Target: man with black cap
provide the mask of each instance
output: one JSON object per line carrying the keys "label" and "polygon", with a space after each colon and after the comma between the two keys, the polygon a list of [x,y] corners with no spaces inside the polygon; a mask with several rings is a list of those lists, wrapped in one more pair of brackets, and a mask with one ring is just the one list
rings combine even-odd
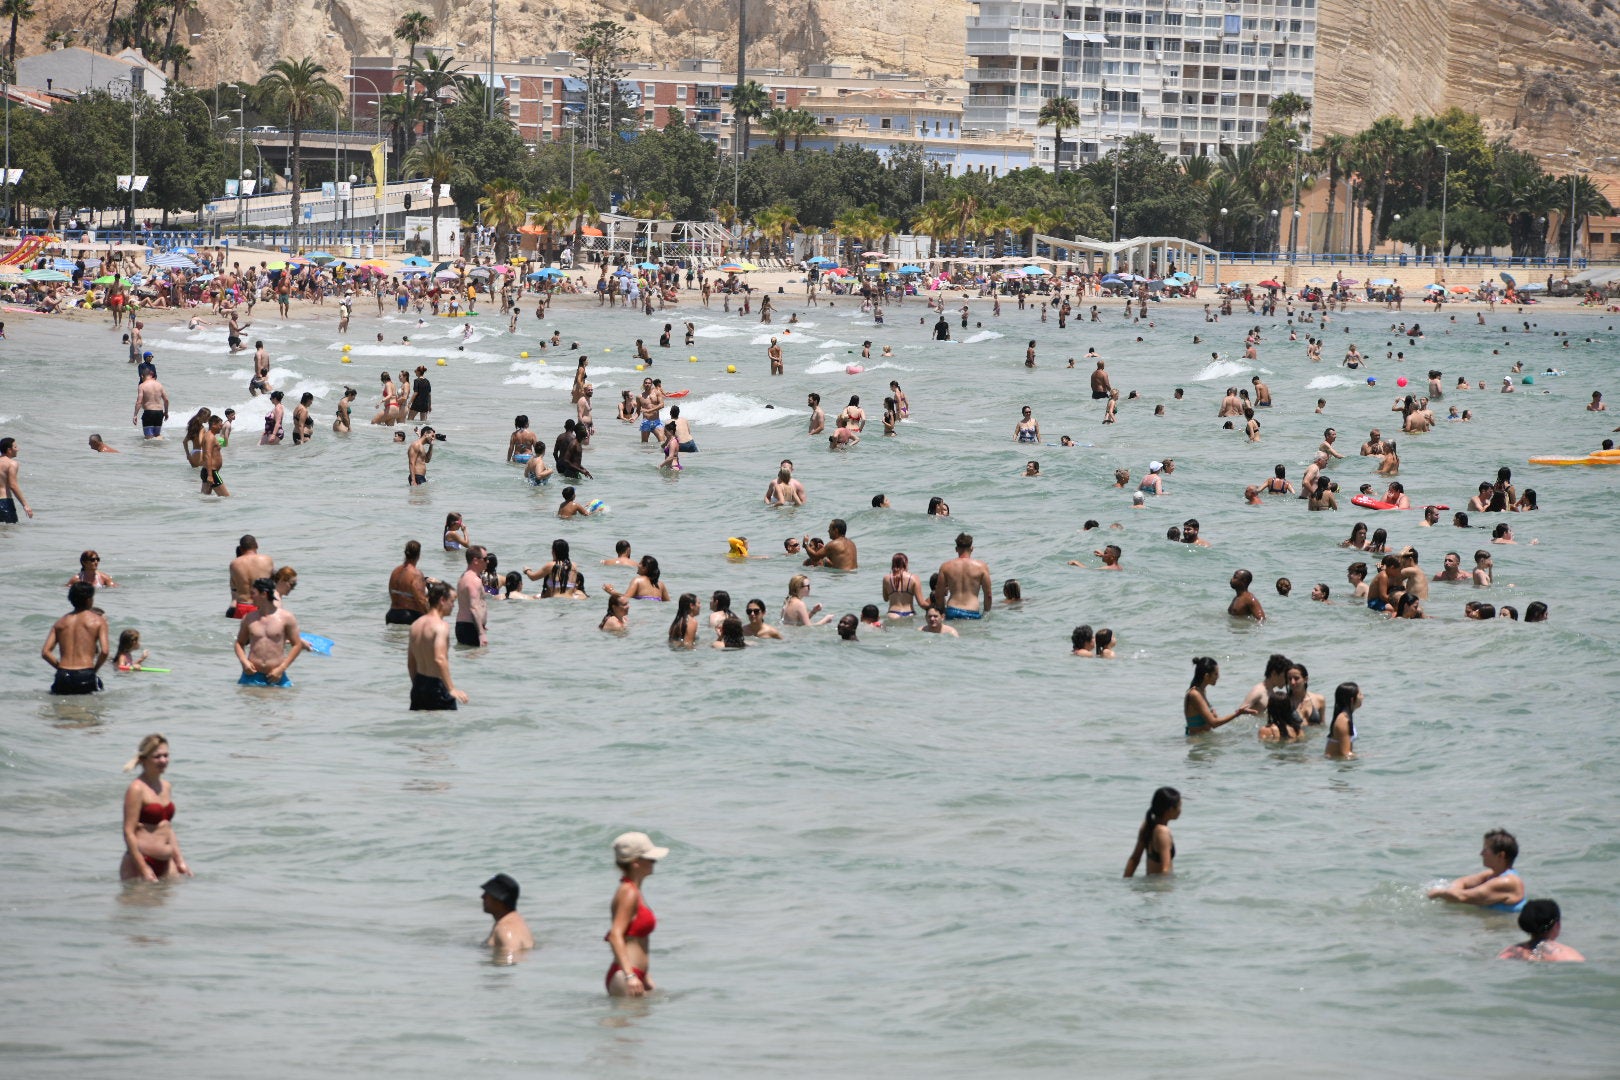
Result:
{"label": "man with black cap", "polygon": [[515,961],[517,953],[534,948],[534,939],[525,921],[516,910],[520,893],[520,885],[506,873],[499,873],[483,884],[483,910],[494,918],[494,925],[485,945],[491,947],[500,959]]}

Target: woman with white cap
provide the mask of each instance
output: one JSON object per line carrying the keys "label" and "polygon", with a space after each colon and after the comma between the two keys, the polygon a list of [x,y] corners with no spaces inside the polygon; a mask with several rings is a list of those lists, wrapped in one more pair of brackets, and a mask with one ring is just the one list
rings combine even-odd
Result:
{"label": "woman with white cap", "polygon": [[656,927],[656,918],[652,910],[644,904],[641,892],[641,884],[654,870],[656,862],[669,854],[669,849],[655,846],[645,832],[628,832],[617,837],[613,844],[614,857],[623,877],[611,903],[611,925],[606,937],[615,958],[606,975],[607,994],[616,997],[639,997],[656,988],[648,976],[649,960],[649,935]]}
{"label": "woman with white cap", "polygon": [[1158,461],[1152,461],[1149,465],[1149,473],[1142,479],[1138,491],[1145,493],[1151,491],[1155,496],[1164,494],[1162,477],[1163,463]]}

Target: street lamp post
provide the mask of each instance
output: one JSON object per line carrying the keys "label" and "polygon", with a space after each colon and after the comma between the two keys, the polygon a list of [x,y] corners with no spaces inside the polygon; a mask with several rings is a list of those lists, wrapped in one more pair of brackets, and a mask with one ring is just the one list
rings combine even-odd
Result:
{"label": "street lamp post", "polygon": [[1113,154],[1114,160],[1113,204],[1111,208],[1113,217],[1112,234],[1112,241],[1117,243],[1119,236],[1118,212],[1119,208],[1119,180],[1120,158],[1120,144],[1124,136],[1117,133],[1109,137],[1115,144]]}
{"label": "street lamp post", "polygon": [[1434,146],[1443,155],[1443,183],[1442,212],[1439,259],[1442,266],[1447,262],[1447,220],[1449,189],[1449,160],[1450,152],[1448,148],[1440,144]]}
{"label": "street lamp post", "polygon": [[348,177],[350,189],[345,208],[346,227],[349,235],[349,242],[352,246],[354,242],[353,212],[354,200],[354,186],[358,179],[357,174],[351,173]]}
{"label": "street lamp post", "polygon": [[[1576,196],[1576,176],[1577,168],[1576,163],[1572,161],[1570,172],[1570,186],[1569,245],[1568,256],[1566,262],[1566,277],[1573,269],[1573,265],[1575,249],[1575,218]],[[1571,148],[1568,152],[1572,158],[1578,158],[1580,152]]]}
{"label": "street lamp post", "polygon": [[1303,145],[1299,140],[1290,140],[1289,146],[1295,151],[1292,218],[1290,233],[1290,262],[1296,261],[1297,237],[1300,214],[1300,186]]}

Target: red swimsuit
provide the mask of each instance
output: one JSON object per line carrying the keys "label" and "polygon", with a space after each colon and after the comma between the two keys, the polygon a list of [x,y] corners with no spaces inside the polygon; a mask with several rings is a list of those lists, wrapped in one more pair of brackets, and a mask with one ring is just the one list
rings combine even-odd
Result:
{"label": "red swimsuit", "polygon": [[[656,929],[657,922],[655,914],[642,900],[638,889],[636,898],[637,910],[625,932],[625,938],[645,938]],[[623,970],[622,966],[615,960],[607,971],[606,982],[610,989],[614,975]],[[631,968],[632,973],[645,984],[646,980],[646,970]],[[623,878],[620,883],[631,883],[630,878]],[[609,935],[605,935],[604,940],[608,940]]]}
{"label": "red swimsuit", "polygon": [[[167,804],[155,803],[143,803],[139,819],[141,825],[156,826],[172,819],[175,813],[175,806],[172,801]],[[165,877],[170,864],[170,859],[157,859],[143,855],[142,857],[152,871],[160,878]]]}

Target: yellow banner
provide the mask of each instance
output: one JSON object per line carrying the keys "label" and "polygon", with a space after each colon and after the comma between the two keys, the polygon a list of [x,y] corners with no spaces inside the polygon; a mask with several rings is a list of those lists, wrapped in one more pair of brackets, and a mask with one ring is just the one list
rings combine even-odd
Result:
{"label": "yellow banner", "polygon": [[379,143],[371,146],[371,153],[376,179],[376,196],[379,200],[383,198],[386,172],[386,151],[385,144]]}

